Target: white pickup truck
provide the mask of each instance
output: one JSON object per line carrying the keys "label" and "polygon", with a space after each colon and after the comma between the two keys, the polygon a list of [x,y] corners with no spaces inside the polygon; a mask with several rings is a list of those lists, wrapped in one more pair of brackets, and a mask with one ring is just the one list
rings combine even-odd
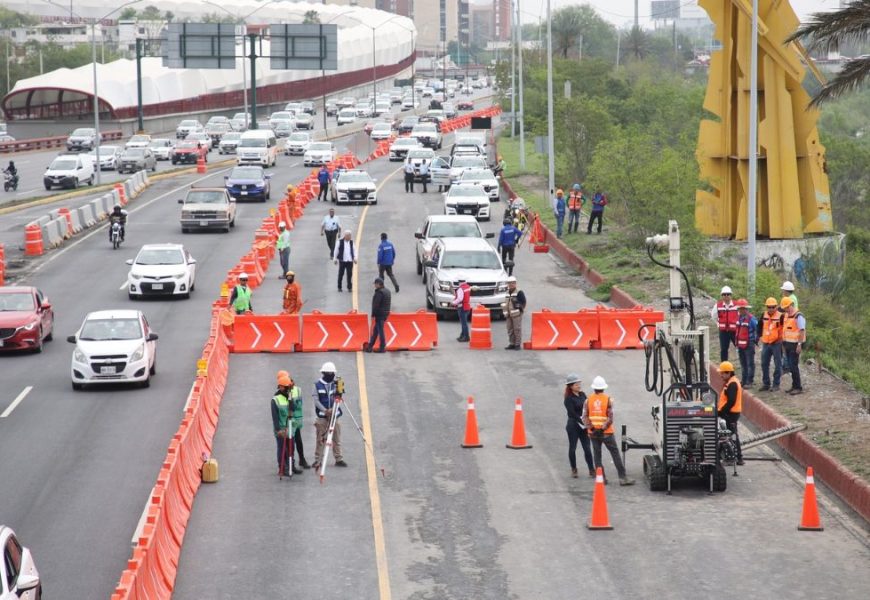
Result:
{"label": "white pickup truck", "polygon": [[454,145],[465,146],[475,145],[481,148],[485,156],[487,155],[489,130],[468,130],[470,131],[460,130],[455,133],[455,138]]}
{"label": "white pickup truck", "polygon": [[435,240],[448,237],[494,238],[494,233],[488,233],[484,234],[475,217],[470,215],[429,215],[423,224],[414,234],[417,239],[416,250],[416,259],[417,273],[425,278],[424,264],[430,257],[430,253]]}

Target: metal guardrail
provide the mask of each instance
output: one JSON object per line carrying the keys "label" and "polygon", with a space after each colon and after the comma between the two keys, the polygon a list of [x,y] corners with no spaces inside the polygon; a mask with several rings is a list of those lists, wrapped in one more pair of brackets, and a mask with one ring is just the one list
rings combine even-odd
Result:
{"label": "metal guardrail", "polygon": [[[0,143],[0,154],[39,150],[66,146],[65,145],[68,135],[58,136],[20,140],[13,142]],[[122,130],[116,130],[102,132],[102,142],[121,139],[123,136]]]}

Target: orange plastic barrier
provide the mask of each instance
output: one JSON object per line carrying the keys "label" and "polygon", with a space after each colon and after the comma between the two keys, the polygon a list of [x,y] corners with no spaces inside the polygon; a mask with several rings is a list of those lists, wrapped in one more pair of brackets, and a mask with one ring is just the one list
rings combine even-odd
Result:
{"label": "orange plastic barrier", "polygon": [[599,339],[592,344],[593,349],[604,349],[608,350],[621,349],[642,348],[644,339],[653,339],[656,330],[652,327],[645,328],[640,332],[641,338],[637,337],[641,325],[647,324],[655,324],[664,321],[664,312],[651,309],[646,309],[639,306],[632,309],[614,309],[598,306],[596,309],[599,315]]}
{"label": "orange plastic barrier", "polygon": [[492,349],[491,325],[490,310],[482,305],[477,305],[472,311],[470,327],[470,340],[469,347],[473,349]]}
{"label": "orange plastic barrier", "polygon": [[25,256],[41,256],[44,252],[44,248],[43,237],[41,227],[37,224],[32,223],[27,225],[25,228]]}
{"label": "orange plastic barrier", "polygon": [[[391,313],[385,325],[386,350],[390,351],[409,350],[430,350],[438,344],[438,331],[436,315],[423,309],[421,309],[414,313]],[[375,328],[373,320],[370,332]]]}
{"label": "orange plastic barrier", "polygon": [[536,350],[588,350],[599,338],[599,312],[594,309],[584,309],[574,312],[553,312],[545,308],[538,312],[533,312],[531,316],[531,339],[524,343],[524,348]]}
{"label": "orange plastic barrier", "polygon": [[116,183],[114,186],[114,190],[118,193],[119,202],[122,206],[126,206],[128,202],[128,198],[126,196],[126,192],[123,183]]}
{"label": "orange plastic barrier", "polygon": [[288,353],[294,350],[301,342],[301,327],[299,315],[236,315],[233,324],[233,353],[255,353],[259,352]]}
{"label": "orange plastic barrier", "polygon": [[368,316],[353,310],[345,314],[325,314],[318,311],[313,311],[302,315],[302,329],[301,348],[303,352],[338,351],[362,351],[364,343],[368,341],[369,335]]}

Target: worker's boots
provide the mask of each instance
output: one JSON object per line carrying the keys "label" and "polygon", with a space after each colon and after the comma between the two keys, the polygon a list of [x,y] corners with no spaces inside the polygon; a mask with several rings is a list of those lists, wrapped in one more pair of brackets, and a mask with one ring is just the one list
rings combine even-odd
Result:
{"label": "worker's boots", "polygon": [[635,484],[635,480],[627,477],[621,477],[619,480],[620,486],[630,486]]}

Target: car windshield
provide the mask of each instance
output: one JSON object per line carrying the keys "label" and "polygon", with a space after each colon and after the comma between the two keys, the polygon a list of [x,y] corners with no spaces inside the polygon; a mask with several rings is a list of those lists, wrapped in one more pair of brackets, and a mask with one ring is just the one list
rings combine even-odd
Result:
{"label": "car windshield", "polygon": [[124,318],[122,319],[90,319],[86,321],[82,327],[79,337],[80,340],[97,341],[135,340],[143,337],[138,319],[132,318]]}
{"label": "car windshield", "polygon": [[341,117],[353,117],[356,113],[352,110],[344,109],[339,112]]}
{"label": "car windshield", "polygon": [[[99,150],[100,156],[109,156],[114,155],[117,151],[117,146],[101,146]],[[92,151],[88,154],[93,155],[95,151]]]}
{"label": "car windshield", "polygon": [[167,147],[171,145],[171,141],[167,139],[156,139],[151,141],[151,148],[162,148]]}
{"label": "car windshield", "polygon": [[225,123],[228,121],[227,117],[221,116],[215,116],[209,119],[209,123],[215,124],[218,123]]}
{"label": "car windshield", "polygon": [[199,124],[198,123],[197,121],[193,120],[184,120],[180,123],[179,127],[194,127]]}
{"label": "car windshield", "polygon": [[287,111],[279,111],[281,112],[276,112],[271,115],[270,120],[289,120],[293,118],[293,114]]}
{"label": "car windshield", "polygon": [[170,248],[160,249],[153,248],[151,249],[142,249],[136,259],[134,264],[143,265],[175,265],[184,264],[183,253],[178,249],[168,249]]}
{"label": "car windshield", "polygon": [[461,180],[475,180],[492,179],[493,177],[492,173],[486,169],[469,169],[462,173]]}
{"label": "car windshield", "polygon": [[432,123],[419,123],[414,127],[415,131],[426,132],[437,132],[437,127]]}
{"label": "car windshield", "polygon": [[460,156],[455,158],[452,163],[452,167],[474,167],[482,169],[486,167],[485,159],[478,157],[473,156],[465,157]]}
{"label": "car windshield", "polygon": [[430,150],[410,150],[408,153],[408,158],[413,159],[430,159],[434,157],[434,153]]}
{"label": "car windshield", "polygon": [[179,142],[178,142],[176,146],[176,148],[195,148],[197,145],[197,141],[193,140],[183,140]]}
{"label": "car windshield", "polygon": [[289,139],[292,141],[307,141],[310,139],[309,138],[308,134],[304,133],[294,133],[290,135]]}
{"label": "car windshield", "polygon": [[373,127],[373,131],[377,130],[378,131],[389,131],[392,129],[391,128],[390,124],[386,123],[376,123]]}
{"label": "car windshield", "polygon": [[340,178],[340,183],[356,183],[363,182],[368,183],[372,181],[369,175],[365,173],[347,172],[342,174]]}
{"label": "car windshield", "polygon": [[94,130],[86,128],[80,128],[73,131],[71,135],[74,136],[90,136],[94,135]]}
{"label": "car windshield", "polygon": [[470,222],[435,222],[430,225],[428,237],[432,238],[455,237],[481,237],[479,228],[476,223]]}
{"label": "car windshield", "polygon": [[237,132],[229,132],[223,136],[222,141],[231,141],[238,140],[241,138],[241,134]]}
{"label": "car windshield", "polygon": [[459,186],[453,185],[449,190],[448,197],[453,197],[460,196],[465,197],[486,196],[486,193],[479,186],[469,185]]}
{"label": "car windshield", "polygon": [[0,311],[28,311],[34,309],[34,303],[32,294],[25,292],[17,292],[15,293],[10,293],[0,294]]}
{"label": "car windshield", "polygon": [[191,133],[185,138],[189,140],[200,141],[205,141],[209,139],[209,135],[199,132],[201,133]]}
{"label": "car windshield", "polygon": [[58,159],[53,161],[49,169],[56,170],[72,170],[76,169],[77,165],[77,161],[73,159]]}
{"label": "car windshield", "polygon": [[332,147],[331,143],[326,143],[320,142],[322,143],[312,143],[309,147],[309,151],[331,151]]}
{"label": "car windshield", "polygon": [[144,156],[144,149],[140,148],[133,148],[125,150],[124,155],[126,157],[140,158]]}
{"label": "car windshield", "polygon": [[277,130],[281,130],[292,129],[292,123],[289,121],[283,120],[281,120],[276,123],[275,128]]}
{"label": "car windshield", "polygon": [[497,253],[490,251],[445,251],[441,263],[440,267],[445,269],[450,268],[483,269],[501,269]]}
{"label": "car windshield", "polygon": [[226,194],[222,191],[192,191],[188,193],[185,203],[188,204],[226,204]]}
{"label": "car windshield", "polygon": [[230,179],[263,180],[263,173],[262,169],[254,167],[235,167],[230,174]]}
{"label": "car windshield", "polygon": [[419,145],[419,142],[414,138],[399,138],[394,142],[394,146],[405,146],[414,147]]}
{"label": "car windshield", "polygon": [[241,138],[239,145],[241,147],[247,148],[266,147],[266,140],[263,138]]}
{"label": "car windshield", "polygon": [[132,143],[146,142],[150,141],[148,136],[140,135],[134,135],[129,141]]}

